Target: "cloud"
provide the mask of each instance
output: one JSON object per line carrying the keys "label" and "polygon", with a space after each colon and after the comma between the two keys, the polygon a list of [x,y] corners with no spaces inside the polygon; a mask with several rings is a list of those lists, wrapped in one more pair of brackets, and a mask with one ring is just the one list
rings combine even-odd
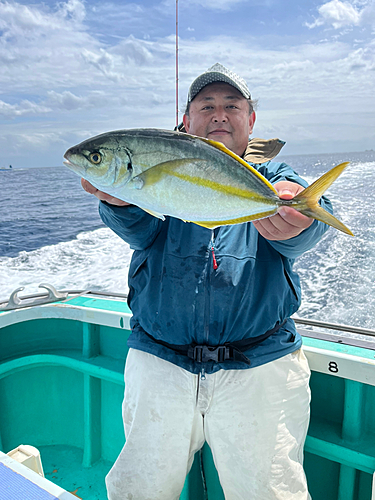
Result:
{"label": "cloud", "polygon": [[56,11],[46,10],[41,10],[35,6],[22,5],[16,2],[12,3],[4,2],[0,2],[0,28],[3,32],[3,36],[8,37],[14,37],[23,36],[29,38],[36,34],[39,29],[50,31],[55,29],[64,30],[71,30],[72,26],[76,27],[81,24],[85,17],[85,10],[84,3],[80,0],[70,0],[60,4]]}
{"label": "cloud", "polygon": [[62,3],[59,14],[64,20],[68,19],[75,24],[82,24],[86,16],[86,11],[85,6],[83,2],[79,0],[68,0],[66,3]]}
{"label": "cloud", "polygon": [[69,91],[64,91],[60,93],[55,91],[48,91],[46,99],[38,103],[28,100],[23,100],[19,103],[15,104],[11,104],[0,100],[0,116],[4,119],[12,119],[29,116],[36,116],[52,114],[58,112],[67,112],[83,110],[97,109],[109,107],[124,106],[128,100],[124,97],[115,95],[109,96],[104,92],[100,91],[93,91],[89,92],[84,96],[78,96]]}
{"label": "cloud", "polygon": [[375,2],[371,1],[365,6],[361,12],[361,23],[362,25],[366,24],[370,24],[374,29],[375,25]]}
{"label": "cloud", "polygon": [[51,109],[47,107],[31,102],[27,100],[21,100],[20,104],[16,104],[12,105],[1,100],[0,101],[0,117],[7,119],[13,119],[19,117],[30,115],[36,116],[45,114],[51,111]]}
{"label": "cloud", "polygon": [[[65,146],[62,139],[63,137],[59,132],[43,130],[33,132],[22,127],[18,129],[17,134],[11,133],[0,134],[0,148],[2,152],[6,152],[10,159],[9,163],[13,163],[14,159],[25,158],[25,166],[44,166],[44,155],[49,154],[49,149],[53,148],[63,152]],[[60,164],[60,157],[57,157],[52,164]],[[15,162],[19,165],[19,160]]]}
{"label": "cloud", "polygon": [[[173,15],[149,6],[132,4],[129,10],[121,6],[120,13],[112,3],[103,4],[73,0],[52,4],[31,4],[9,3],[0,1],[0,149],[8,154],[5,163],[17,164],[12,155],[19,161],[24,154],[24,165],[55,165],[60,163],[63,152],[70,146],[86,138],[109,130],[138,127],[174,128],[175,123],[175,38],[173,34]],[[357,118],[365,113],[373,117],[375,112],[374,92],[375,44],[363,30],[353,38],[326,39],[317,26],[316,43],[313,32],[309,32],[309,44],[298,36],[286,36],[284,31],[274,32],[271,39],[265,35],[255,37],[250,29],[237,30],[230,36],[210,36],[196,25],[193,38],[187,29],[182,29],[179,44],[179,109],[184,110],[189,83],[200,73],[216,62],[220,62],[241,75],[248,81],[253,97],[259,99],[258,119],[256,125],[256,135],[278,135],[294,144],[298,141],[319,139],[319,122],[331,139],[338,129],[331,116],[341,120],[340,131],[348,127],[350,140],[367,131],[357,123]],[[361,14],[371,5],[363,2],[353,4],[353,9]],[[151,31],[146,40],[144,27],[151,25],[161,28],[157,33]],[[335,21],[334,14],[323,10],[327,24]],[[355,120],[348,119],[348,114],[355,109]],[[223,22],[229,16],[222,14]],[[28,155],[29,150],[39,154]],[[228,3],[234,10],[236,4]]]}
{"label": "cloud", "polygon": [[310,28],[314,28],[325,25],[332,25],[334,29],[338,29],[355,26],[363,26],[367,24],[371,24],[375,25],[375,4],[372,0],[368,1],[362,2],[356,6],[347,1],[332,0],[318,7],[319,17],[312,23],[306,23],[306,26]]}
{"label": "cloud", "polygon": [[127,97],[120,95],[110,95],[104,91],[96,91],[85,92],[85,96],[79,96],[69,91],[58,92],[50,91],[47,94],[47,98],[43,103],[44,105],[49,107],[51,111],[57,111],[57,110],[69,112],[74,111],[85,110],[87,111],[91,109],[96,110],[101,109],[105,110],[107,108],[119,108],[127,103]]}
{"label": "cloud", "polygon": [[[115,81],[119,81],[123,76],[122,74],[115,71],[116,61],[115,57],[108,52],[102,48],[95,52],[83,48],[81,55],[83,59],[87,64],[92,66],[100,71],[105,76]],[[95,79],[97,79],[99,75],[95,75]]]}
{"label": "cloud", "polygon": [[65,91],[61,93],[58,93],[54,91],[50,91],[47,93],[48,97],[47,101],[54,110],[60,109],[61,110],[67,110],[67,111],[83,109],[89,107],[90,107],[90,99],[78,96],[69,91]]}
{"label": "cloud", "polygon": [[[191,0],[188,2],[180,2],[180,9],[190,9],[196,16],[196,11],[197,7],[207,10],[211,11],[222,12],[227,12],[232,11],[237,9],[242,3],[246,9],[259,6],[264,7],[271,7],[277,4],[277,0]],[[175,0],[164,0],[161,5],[165,8],[172,9],[175,4]]]}
{"label": "cloud", "polygon": [[27,92],[44,98],[46,92],[52,89],[68,90],[75,87],[87,86],[108,87],[120,82],[124,85],[139,85],[143,75],[138,66],[143,66],[146,73],[152,73],[146,68],[153,65],[154,52],[158,52],[158,57],[168,58],[173,44],[164,41],[154,43],[139,39],[131,35],[120,37],[111,44],[103,42],[101,35],[97,32],[96,27],[89,30],[84,3],[80,0],[71,0],[57,4],[54,9],[35,5],[25,6],[18,3],[4,3],[0,2],[0,63],[2,67],[0,74],[0,85],[2,93]]}
{"label": "cloud", "polygon": [[86,28],[82,23],[85,14],[84,5],[80,0],[70,0],[66,2],[58,4],[54,10],[45,6],[30,5],[26,6],[15,2],[11,4],[0,2],[0,58],[5,63],[0,74],[0,85],[3,92],[14,92],[18,90],[40,93],[44,89],[68,84],[69,74],[76,74],[76,80],[83,80],[87,76],[82,71],[81,53],[83,48],[98,50],[100,45],[96,39],[86,32]]}
{"label": "cloud", "polygon": [[[298,144],[303,142],[304,152],[314,151],[322,142],[326,141],[325,149],[331,144],[331,152],[336,150],[336,142],[346,137],[347,147],[353,150],[360,150],[361,146],[352,146],[356,143],[368,141],[369,131],[363,124],[366,116],[373,117],[375,113],[375,101],[373,97],[375,90],[374,70],[375,66],[375,45],[369,43],[358,49],[353,49],[350,43],[331,41],[314,44],[304,43],[270,49],[265,48],[254,40],[229,37],[215,37],[204,43],[197,44],[186,39],[182,45],[182,80],[180,109],[183,109],[189,81],[211,64],[218,61],[237,72],[247,80],[253,97],[259,101],[254,135],[268,137],[277,136],[287,141],[296,149]],[[251,59],[245,57],[251,45]],[[209,60],[204,54],[210,54]]]}
{"label": "cloud", "polygon": [[118,54],[122,56],[126,62],[133,63],[137,65],[141,65],[152,64],[153,60],[152,45],[151,43],[143,40],[138,40],[132,34],[129,37],[119,43],[113,51]]}
{"label": "cloud", "polygon": [[224,12],[232,10],[236,6],[246,0],[190,0],[189,5],[194,5],[195,4],[206,9],[211,10],[220,11]]}

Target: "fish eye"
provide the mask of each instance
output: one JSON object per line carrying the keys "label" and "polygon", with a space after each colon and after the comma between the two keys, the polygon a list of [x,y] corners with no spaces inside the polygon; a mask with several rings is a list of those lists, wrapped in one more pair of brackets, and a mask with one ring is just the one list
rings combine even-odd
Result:
{"label": "fish eye", "polygon": [[96,152],[92,153],[89,156],[90,161],[95,164],[99,164],[101,161],[102,157],[100,153]]}

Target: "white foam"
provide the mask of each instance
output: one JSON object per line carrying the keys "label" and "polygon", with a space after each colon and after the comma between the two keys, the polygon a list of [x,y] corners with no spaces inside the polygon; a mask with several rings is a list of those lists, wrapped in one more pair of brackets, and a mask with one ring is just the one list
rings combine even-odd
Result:
{"label": "white foam", "polygon": [[110,229],[103,228],[94,231],[79,233],[74,240],[44,247],[28,252],[23,251],[15,258],[0,257],[0,276],[6,278],[1,280],[0,287],[0,299],[7,299],[12,291],[21,286],[25,287],[23,294],[33,293],[39,290],[38,285],[44,282],[52,284],[57,289],[74,289],[115,291],[123,293],[127,292],[127,273],[132,252],[127,244],[114,234]]}
{"label": "white foam", "polygon": [[300,276],[303,294],[302,306],[298,312],[299,316],[328,322],[345,324],[374,329],[375,305],[375,259],[374,194],[372,187],[374,183],[374,161],[351,166],[334,184],[329,195],[334,207],[336,216],[353,231],[355,238],[350,237],[332,229],[317,246],[297,260],[295,267]]}
{"label": "white foam", "polygon": [[[302,305],[298,316],[330,322],[354,325],[365,328],[374,328],[375,308],[375,269],[374,182],[375,162],[352,164],[330,189],[329,196],[334,205],[335,215],[355,233],[355,239],[331,229],[317,246],[297,260],[295,268],[300,275],[303,293]],[[81,233],[74,240],[44,247],[30,252],[22,252],[15,258],[0,257],[0,300],[6,300],[12,291],[20,286],[25,286],[24,295],[38,291],[38,284],[45,282],[52,284],[58,289],[91,289],[126,293],[128,288],[127,281],[128,268],[132,252],[128,245],[107,228]],[[309,182],[315,180],[316,176],[307,178]]]}

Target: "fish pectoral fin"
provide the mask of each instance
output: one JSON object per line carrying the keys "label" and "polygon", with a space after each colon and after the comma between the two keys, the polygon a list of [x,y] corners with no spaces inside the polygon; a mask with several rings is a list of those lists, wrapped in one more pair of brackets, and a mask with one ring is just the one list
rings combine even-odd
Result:
{"label": "fish pectoral fin", "polygon": [[140,207],[142,210],[157,218],[161,219],[163,222],[165,219],[164,215],[154,211]]}

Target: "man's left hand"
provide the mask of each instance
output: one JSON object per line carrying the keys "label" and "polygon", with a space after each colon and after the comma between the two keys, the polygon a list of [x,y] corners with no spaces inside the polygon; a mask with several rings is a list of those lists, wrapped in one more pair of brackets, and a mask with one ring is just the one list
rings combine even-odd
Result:
{"label": "man's left hand", "polygon": [[[298,235],[313,223],[313,219],[307,217],[290,207],[282,207],[277,214],[267,218],[252,222],[260,234],[265,238],[272,241],[285,240],[292,238]],[[288,181],[281,181],[273,185],[280,198],[288,200],[292,199],[304,189],[301,185]]]}

